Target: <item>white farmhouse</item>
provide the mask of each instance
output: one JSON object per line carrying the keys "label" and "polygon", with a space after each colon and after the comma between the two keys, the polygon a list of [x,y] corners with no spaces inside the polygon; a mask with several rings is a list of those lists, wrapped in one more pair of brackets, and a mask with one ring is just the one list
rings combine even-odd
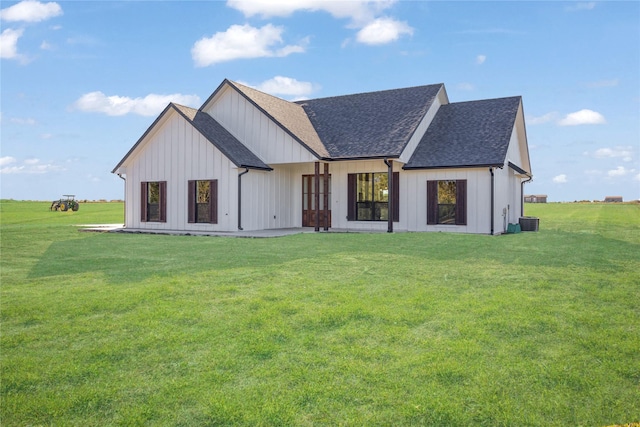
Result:
{"label": "white farmhouse", "polygon": [[430,231],[501,234],[523,214],[523,184],[532,178],[521,96],[450,104],[443,84],[430,85],[293,102],[286,101],[226,79],[198,110],[170,103],[112,171],[125,180],[125,229],[142,231],[213,232],[308,227],[319,229]]}

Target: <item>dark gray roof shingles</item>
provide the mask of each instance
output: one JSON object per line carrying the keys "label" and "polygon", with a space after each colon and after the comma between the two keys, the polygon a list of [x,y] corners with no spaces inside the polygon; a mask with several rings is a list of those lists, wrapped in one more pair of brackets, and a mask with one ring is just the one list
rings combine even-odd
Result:
{"label": "dark gray roof shingles", "polygon": [[297,102],[305,111],[332,159],[364,158],[373,157],[398,157],[401,153],[432,104],[443,84],[423,86],[316,99]]}
{"label": "dark gray roof shingles", "polygon": [[230,160],[237,166],[255,169],[271,170],[272,168],[267,165],[231,134],[219,123],[210,115],[201,111],[191,108],[175,104],[172,104],[201,134],[215,146]]}
{"label": "dark gray roof shingles", "polygon": [[442,105],[433,120],[404,169],[416,169],[450,167],[489,166],[499,166],[504,164],[513,128],[521,101],[521,96],[464,102]]}

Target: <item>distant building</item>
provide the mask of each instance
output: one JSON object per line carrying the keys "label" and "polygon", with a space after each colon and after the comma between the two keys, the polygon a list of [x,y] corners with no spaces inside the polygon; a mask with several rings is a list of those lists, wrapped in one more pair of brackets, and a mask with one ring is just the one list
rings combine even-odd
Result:
{"label": "distant building", "polygon": [[606,196],[604,200],[605,203],[610,203],[623,202],[623,197],[621,196]]}
{"label": "distant building", "polygon": [[525,195],[524,198],[524,202],[529,203],[547,203],[547,195]]}

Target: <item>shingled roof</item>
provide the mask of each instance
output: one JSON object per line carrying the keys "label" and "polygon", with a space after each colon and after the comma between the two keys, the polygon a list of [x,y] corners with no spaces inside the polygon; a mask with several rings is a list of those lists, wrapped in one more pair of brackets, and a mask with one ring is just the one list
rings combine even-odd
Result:
{"label": "shingled roof", "polygon": [[273,170],[267,165],[230,133],[210,115],[201,111],[188,107],[176,104],[172,104],[201,134],[215,146],[232,162],[238,167],[243,167],[253,169]]}
{"label": "shingled roof", "polygon": [[232,135],[211,116],[198,110],[188,107],[173,103],[170,103],[154,122],[112,171],[114,174],[118,169],[136,149],[150,132],[167,112],[173,109],[177,112],[197,130],[210,142],[215,146],[232,162],[238,167],[253,169],[268,170],[273,170],[268,166]]}
{"label": "shingled roof", "polygon": [[293,137],[313,152],[317,157],[324,158],[329,157],[329,154],[302,107],[299,105],[276,97],[233,81],[227,82],[234,87],[260,109],[269,116]]}
{"label": "shingled roof", "polygon": [[297,102],[304,110],[318,135],[328,152],[328,157],[332,159],[349,159],[385,157],[399,157],[408,142],[435,99],[443,84],[430,85],[309,100]]}
{"label": "shingled roof", "polygon": [[452,167],[491,166],[500,166],[504,164],[513,128],[521,101],[521,97],[513,97],[463,102],[446,104],[440,107],[433,120],[404,169],[422,169]]}

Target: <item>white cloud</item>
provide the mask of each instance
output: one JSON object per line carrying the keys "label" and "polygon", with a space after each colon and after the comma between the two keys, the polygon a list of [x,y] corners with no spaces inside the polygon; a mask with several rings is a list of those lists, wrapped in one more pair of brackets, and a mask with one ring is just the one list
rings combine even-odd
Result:
{"label": "white cloud", "polygon": [[[378,17],[382,13],[395,4],[398,0],[357,0],[343,1],[321,0],[227,0],[227,6],[240,11],[247,17],[259,15],[263,18],[276,17],[287,17],[298,11],[313,12],[324,11],[339,19],[350,19],[348,27],[360,29],[356,37],[358,42],[373,45],[385,44],[396,40],[404,34],[411,35],[414,30],[407,23],[384,17]],[[346,40],[342,45],[345,46],[350,40]]]}
{"label": "white cloud", "polygon": [[618,146],[614,148],[601,148],[597,150],[592,155],[597,158],[622,158],[623,161],[628,162],[632,160],[633,150],[631,146]]}
{"label": "white cloud", "polygon": [[463,82],[456,85],[456,88],[460,90],[470,91],[475,89],[474,85],[470,83],[464,82]]}
{"label": "white cloud", "polygon": [[8,156],[3,156],[5,157],[0,157],[0,167],[4,167],[8,165],[16,162],[16,160],[14,157]]}
{"label": "white cloud", "polygon": [[34,158],[25,160],[20,165],[15,158],[8,156],[0,158],[0,174],[16,174],[20,173],[31,174],[42,174],[50,172],[61,171],[65,170],[64,167],[51,163],[43,163],[38,159]]}
{"label": "white cloud", "polygon": [[36,120],[32,118],[11,118],[9,122],[20,125],[32,126],[36,124]]}
{"label": "white cloud", "polygon": [[247,86],[253,87],[261,91],[274,95],[283,95],[299,97],[307,96],[320,88],[312,83],[299,81],[293,78],[281,76],[276,76],[273,78],[265,81],[257,85],[253,86],[243,82],[238,82]]}
{"label": "white cloud", "polygon": [[72,108],[80,111],[104,113],[110,116],[119,116],[132,113],[144,116],[153,116],[158,114],[171,102],[187,105],[196,105],[200,103],[200,98],[195,95],[188,95],[176,94],[166,95],[150,94],[142,98],[133,98],[117,96],[107,96],[103,93],[99,91],[95,91],[83,95],[73,103]]}
{"label": "white cloud", "polygon": [[6,28],[0,35],[0,58],[9,59],[20,59],[22,56],[18,54],[17,47],[18,39],[22,36],[24,29],[13,30],[15,29]]}
{"label": "white cloud", "polygon": [[531,116],[527,117],[527,124],[530,125],[535,125],[547,123],[553,121],[557,118],[557,112],[550,112],[540,116]]}
{"label": "white cloud", "polygon": [[403,35],[412,35],[414,30],[414,29],[405,22],[397,21],[391,18],[379,18],[374,20],[362,28],[356,35],[356,40],[361,43],[372,45],[378,45],[392,42],[398,39]]}
{"label": "white cloud", "polygon": [[196,66],[202,67],[236,59],[242,59],[264,57],[282,57],[294,53],[303,53],[309,40],[305,39],[298,45],[288,45],[278,50],[273,47],[282,44],[283,27],[278,27],[268,24],[260,28],[256,28],[246,24],[244,25],[233,25],[224,32],[219,32],[210,37],[204,37],[196,42],[192,48],[191,53]]}
{"label": "white cloud", "polygon": [[354,24],[359,26],[374,19],[375,16],[393,5],[398,0],[361,0],[339,1],[315,0],[228,0],[226,5],[240,11],[247,17],[258,15],[264,18],[272,17],[276,16],[281,17],[287,17],[297,11],[305,11],[309,12],[324,11],[336,18],[350,18]]}
{"label": "white cloud", "polygon": [[612,178],[625,176],[628,175],[635,173],[635,169],[626,169],[626,168],[622,166],[618,166],[616,169],[610,170],[607,173],[608,176]]}
{"label": "white cloud", "polygon": [[476,58],[476,64],[480,65],[484,63],[485,62],[487,58],[486,55],[478,55]]}
{"label": "white cloud", "polygon": [[563,184],[568,182],[566,174],[561,174],[556,176],[551,180],[555,183]]}
{"label": "white cloud", "polygon": [[54,48],[55,47],[46,41],[43,41],[40,46],[40,49],[45,50],[53,50]]}
{"label": "white cloud", "polygon": [[571,5],[566,7],[567,12],[568,11],[574,11],[591,10],[595,8],[596,4],[595,0],[590,2],[577,2]]}
{"label": "white cloud", "polygon": [[64,14],[59,4],[54,2],[44,3],[33,0],[25,0],[7,8],[0,10],[0,19],[5,21],[16,22],[20,21],[25,22],[39,22]]}
{"label": "white cloud", "polygon": [[557,123],[562,126],[571,126],[587,124],[605,124],[606,120],[603,115],[595,111],[587,109],[581,110],[567,115]]}
{"label": "white cloud", "polygon": [[640,173],[638,174],[634,177],[635,182],[636,181],[640,181]]}

